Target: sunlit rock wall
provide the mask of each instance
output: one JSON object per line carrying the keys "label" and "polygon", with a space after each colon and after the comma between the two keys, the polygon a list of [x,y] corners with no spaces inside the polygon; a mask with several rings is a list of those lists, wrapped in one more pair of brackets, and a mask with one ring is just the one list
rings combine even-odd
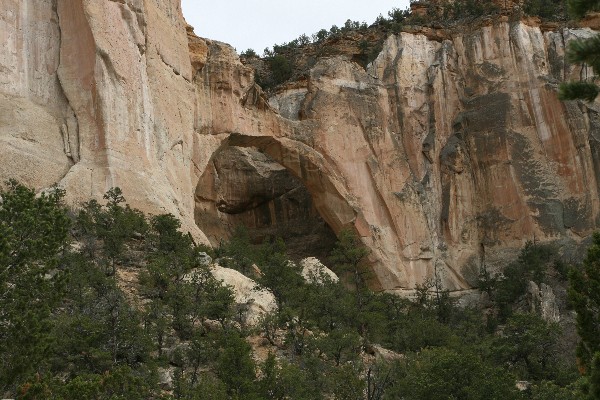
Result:
{"label": "sunlit rock wall", "polygon": [[101,196],[111,186],[120,186],[133,204],[148,212],[170,212],[182,218],[198,238],[203,236],[193,223],[195,178],[192,156],[194,107],[192,76],[185,25],[178,0],[130,0],[117,2],[104,0],[9,0],[0,3],[0,139],[0,173],[3,177],[14,177],[39,189],[58,183],[67,188],[70,201],[74,203]]}

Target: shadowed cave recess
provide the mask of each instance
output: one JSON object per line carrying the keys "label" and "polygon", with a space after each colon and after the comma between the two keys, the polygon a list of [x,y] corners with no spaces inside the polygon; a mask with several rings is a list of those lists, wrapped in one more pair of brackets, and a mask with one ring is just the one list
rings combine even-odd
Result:
{"label": "shadowed cave recess", "polygon": [[238,226],[246,227],[252,242],[258,244],[271,237],[281,237],[285,242],[290,259],[297,260],[311,256],[323,259],[329,254],[336,240],[336,235],[315,209],[312,198],[305,185],[284,167],[254,147],[225,146],[214,155],[198,184],[195,196],[195,220],[197,225],[207,236],[213,246],[218,246],[221,241],[229,238]]}

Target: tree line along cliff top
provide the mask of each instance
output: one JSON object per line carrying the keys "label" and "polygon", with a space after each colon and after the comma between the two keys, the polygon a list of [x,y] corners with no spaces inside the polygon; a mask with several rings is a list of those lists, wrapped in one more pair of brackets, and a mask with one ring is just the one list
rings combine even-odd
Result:
{"label": "tree line along cliff top", "polygon": [[454,33],[476,28],[495,21],[525,20],[529,24],[539,25],[544,29],[552,30],[564,26],[589,26],[593,28],[597,25],[595,15],[577,23],[569,13],[566,2],[561,0],[459,0],[451,2],[444,0],[423,0],[411,2],[410,8],[404,10],[395,8],[388,12],[387,17],[381,15],[370,25],[365,22],[348,20],[340,27],[334,25],[329,29],[322,29],[309,36],[305,34],[287,43],[274,44],[272,48],[265,48],[261,57],[254,49],[248,49],[241,52],[241,61],[255,69],[257,83],[265,90],[272,91],[281,86],[294,85],[290,82],[305,81],[309,70],[322,58],[341,55],[348,57],[365,68],[380,53],[384,41],[389,35],[404,32],[423,34],[431,39],[440,41],[450,38]]}

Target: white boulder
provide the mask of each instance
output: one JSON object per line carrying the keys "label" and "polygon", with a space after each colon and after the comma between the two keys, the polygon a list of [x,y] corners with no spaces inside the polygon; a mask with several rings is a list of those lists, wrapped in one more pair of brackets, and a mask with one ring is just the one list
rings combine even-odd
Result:
{"label": "white boulder", "polygon": [[323,278],[327,277],[334,282],[338,282],[339,280],[338,276],[331,270],[322,264],[317,258],[313,257],[309,257],[301,260],[300,264],[302,268],[302,275],[308,283],[319,284],[323,284]]}
{"label": "white boulder", "polygon": [[245,323],[252,326],[257,324],[262,316],[268,313],[275,312],[277,309],[276,301],[274,296],[268,289],[260,289],[255,281],[235,270],[222,267],[215,263],[211,271],[216,279],[231,287],[234,293],[235,302],[240,306],[246,307],[245,318]]}

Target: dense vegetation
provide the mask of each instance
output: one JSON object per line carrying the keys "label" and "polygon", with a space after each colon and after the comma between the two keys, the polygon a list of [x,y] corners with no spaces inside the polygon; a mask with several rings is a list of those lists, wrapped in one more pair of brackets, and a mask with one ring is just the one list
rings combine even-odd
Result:
{"label": "dense vegetation", "polygon": [[[600,399],[600,313],[600,235],[596,235],[583,266],[572,269],[569,296],[578,315],[578,327],[582,339],[578,350],[579,372],[559,325],[545,321],[525,303],[528,282],[563,281],[566,270],[551,247],[529,244],[502,275],[492,275],[483,268],[478,273],[479,285],[488,298],[487,305],[461,306],[435,280],[422,285],[411,300],[368,290],[369,275],[363,264],[368,253],[350,232],[342,232],[329,262],[347,284],[338,283],[322,272],[304,280],[299,267],[287,260],[284,242],[273,238],[258,246],[251,244],[244,229],[239,229],[231,240],[214,250],[196,245],[189,235],[180,232],[180,224],[172,215],[147,216],[127,206],[119,188],[108,191],[103,204],[91,200],[75,213],[64,207],[60,189],[39,195],[13,181],[0,194],[0,394],[21,399],[482,399]],[[256,328],[244,325],[244,308],[235,304],[232,290],[212,277],[206,251],[220,263],[250,276],[274,294],[279,311],[264,316]],[[517,390],[516,381],[528,381],[524,391]]]}

